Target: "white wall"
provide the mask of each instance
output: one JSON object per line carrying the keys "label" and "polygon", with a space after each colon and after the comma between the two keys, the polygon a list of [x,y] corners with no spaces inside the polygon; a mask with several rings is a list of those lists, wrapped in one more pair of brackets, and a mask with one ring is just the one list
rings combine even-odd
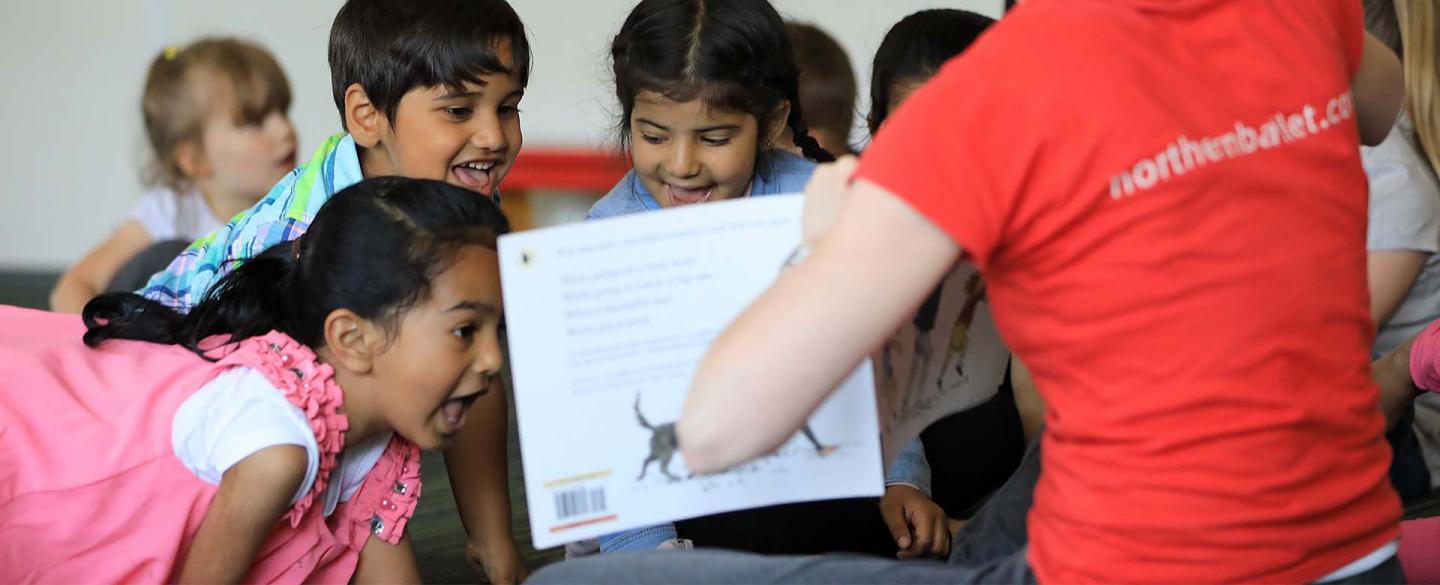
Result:
{"label": "white wall", "polygon": [[[0,24],[0,133],[0,268],[63,268],[100,242],[139,198],[138,170],[145,160],[138,101],[148,60],[165,44],[181,44],[207,34],[237,35],[260,41],[274,52],[291,78],[295,100],[291,114],[300,135],[301,160],[340,124],[330,95],[326,50],[330,22],[342,0],[11,0]],[[526,147],[605,145],[609,139],[613,108],[605,65],[606,45],[636,0],[510,0],[530,30],[535,59],[532,80],[522,107]],[[785,17],[815,23],[837,37],[849,53],[862,89],[868,85],[868,62],[887,28],[906,14],[929,7],[960,7],[998,17],[1003,0],[772,0]]]}

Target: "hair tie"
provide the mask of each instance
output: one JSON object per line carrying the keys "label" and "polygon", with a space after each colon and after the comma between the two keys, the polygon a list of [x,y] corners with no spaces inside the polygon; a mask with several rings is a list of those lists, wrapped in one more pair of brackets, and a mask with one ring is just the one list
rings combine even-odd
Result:
{"label": "hair tie", "polygon": [[173,45],[169,45],[164,48],[162,53],[165,60],[168,61],[173,61],[178,53],[178,49]]}

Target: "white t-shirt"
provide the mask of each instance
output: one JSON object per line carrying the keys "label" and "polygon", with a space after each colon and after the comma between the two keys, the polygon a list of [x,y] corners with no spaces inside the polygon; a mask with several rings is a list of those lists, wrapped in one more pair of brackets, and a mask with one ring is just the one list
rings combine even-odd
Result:
{"label": "white t-shirt", "polygon": [[223,223],[217,219],[200,191],[195,188],[179,194],[167,187],[157,187],[146,192],[141,201],[126,217],[137,221],[150,235],[153,241],[179,240],[192,241],[199,239],[222,227]]}
{"label": "white t-shirt", "polygon": [[[293,506],[313,487],[318,472],[319,454],[318,444],[303,412],[291,403],[258,371],[242,366],[223,371],[181,404],[172,423],[172,443],[175,454],[184,465],[204,481],[218,485],[225,471],[246,457],[265,448],[278,445],[299,445],[306,449],[308,463],[305,477],[291,501]],[[329,516],[340,502],[349,500],[361,486],[390,441],[391,434],[387,433],[354,445],[347,445],[340,455],[324,498],[324,514]]]}
{"label": "white t-shirt", "polygon": [[1368,178],[1370,190],[1367,251],[1412,250],[1430,254],[1406,296],[1386,323],[1380,324],[1371,358],[1376,358],[1418,333],[1430,322],[1440,317],[1440,247],[1440,183],[1430,165],[1417,148],[1412,123],[1402,112],[1393,129],[1382,143],[1374,147],[1361,147],[1361,158]]}

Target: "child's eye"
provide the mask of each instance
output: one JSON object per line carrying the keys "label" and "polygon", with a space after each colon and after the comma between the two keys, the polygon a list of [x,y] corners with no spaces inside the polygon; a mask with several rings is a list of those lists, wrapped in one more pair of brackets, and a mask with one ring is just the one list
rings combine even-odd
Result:
{"label": "child's eye", "polygon": [[468,324],[456,328],[452,330],[452,335],[459,339],[468,341],[475,335],[476,327],[472,324]]}
{"label": "child's eye", "polygon": [[664,142],[664,138],[662,137],[649,134],[642,133],[642,140],[649,144],[654,144],[658,145]]}
{"label": "child's eye", "polygon": [[701,139],[703,144],[714,147],[724,146],[730,143],[730,138],[726,137],[705,137]]}
{"label": "child's eye", "polygon": [[516,106],[502,106],[497,110],[501,118],[509,118],[518,116],[522,111]]}
{"label": "child's eye", "polygon": [[473,112],[472,108],[464,107],[460,107],[448,107],[444,109],[445,113],[451,118],[455,120],[464,120],[469,118]]}

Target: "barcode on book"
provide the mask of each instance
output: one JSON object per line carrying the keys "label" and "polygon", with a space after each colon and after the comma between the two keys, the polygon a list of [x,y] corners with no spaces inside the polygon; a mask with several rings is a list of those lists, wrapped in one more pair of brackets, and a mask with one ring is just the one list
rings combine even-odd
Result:
{"label": "barcode on book", "polygon": [[580,516],[594,514],[606,511],[606,503],[605,490],[601,488],[580,488],[558,492],[555,495],[556,516],[558,520],[564,520]]}

